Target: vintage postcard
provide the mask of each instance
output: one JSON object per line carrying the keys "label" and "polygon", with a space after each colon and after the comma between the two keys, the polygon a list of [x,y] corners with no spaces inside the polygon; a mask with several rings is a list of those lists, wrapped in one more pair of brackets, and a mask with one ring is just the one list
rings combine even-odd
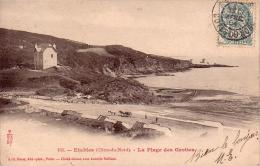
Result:
{"label": "vintage postcard", "polygon": [[151,166],[260,166],[260,91],[259,4],[259,0],[103,0],[0,0],[0,166]]}

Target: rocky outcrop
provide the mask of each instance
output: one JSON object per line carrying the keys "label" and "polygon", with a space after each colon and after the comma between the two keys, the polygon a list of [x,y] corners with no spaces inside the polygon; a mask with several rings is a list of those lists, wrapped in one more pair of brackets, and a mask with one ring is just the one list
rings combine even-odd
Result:
{"label": "rocky outcrop", "polygon": [[107,46],[104,48],[108,51],[107,52],[113,55],[117,58],[117,64],[115,69],[118,73],[129,74],[149,74],[153,73],[170,72],[186,70],[192,67],[192,63],[189,61],[165,57],[149,54],[144,53],[130,48],[119,45],[109,45],[111,46]]}

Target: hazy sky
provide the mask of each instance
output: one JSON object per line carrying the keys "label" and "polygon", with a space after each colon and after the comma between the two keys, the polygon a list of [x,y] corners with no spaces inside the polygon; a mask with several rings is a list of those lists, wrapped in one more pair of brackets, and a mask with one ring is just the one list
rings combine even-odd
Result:
{"label": "hazy sky", "polygon": [[53,35],[59,37],[71,39],[84,42],[90,44],[106,45],[111,44],[120,44],[150,53],[176,57],[181,56],[232,56],[252,56],[258,54],[259,41],[257,39],[254,47],[229,47],[217,46],[217,33],[214,29],[211,19],[211,11],[215,1],[213,0],[119,0],[0,0],[0,27],[27,31]]}

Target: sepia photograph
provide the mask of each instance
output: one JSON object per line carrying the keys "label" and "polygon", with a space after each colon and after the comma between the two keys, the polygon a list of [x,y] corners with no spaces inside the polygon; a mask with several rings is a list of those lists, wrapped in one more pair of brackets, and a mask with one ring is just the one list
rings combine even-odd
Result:
{"label": "sepia photograph", "polygon": [[155,166],[260,166],[260,93],[259,0],[96,0],[0,0],[0,166]]}

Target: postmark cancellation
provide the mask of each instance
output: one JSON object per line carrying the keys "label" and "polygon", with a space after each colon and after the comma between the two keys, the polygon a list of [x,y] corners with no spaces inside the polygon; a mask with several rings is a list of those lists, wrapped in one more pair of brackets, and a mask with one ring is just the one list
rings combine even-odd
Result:
{"label": "postmark cancellation", "polygon": [[254,44],[254,39],[255,25],[254,20],[255,20],[254,16],[255,12],[255,2],[245,1],[220,0],[218,0],[215,4],[212,10],[212,19],[214,26],[214,27],[217,32],[217,44],[220,45],[240,45],[253,46]]}

